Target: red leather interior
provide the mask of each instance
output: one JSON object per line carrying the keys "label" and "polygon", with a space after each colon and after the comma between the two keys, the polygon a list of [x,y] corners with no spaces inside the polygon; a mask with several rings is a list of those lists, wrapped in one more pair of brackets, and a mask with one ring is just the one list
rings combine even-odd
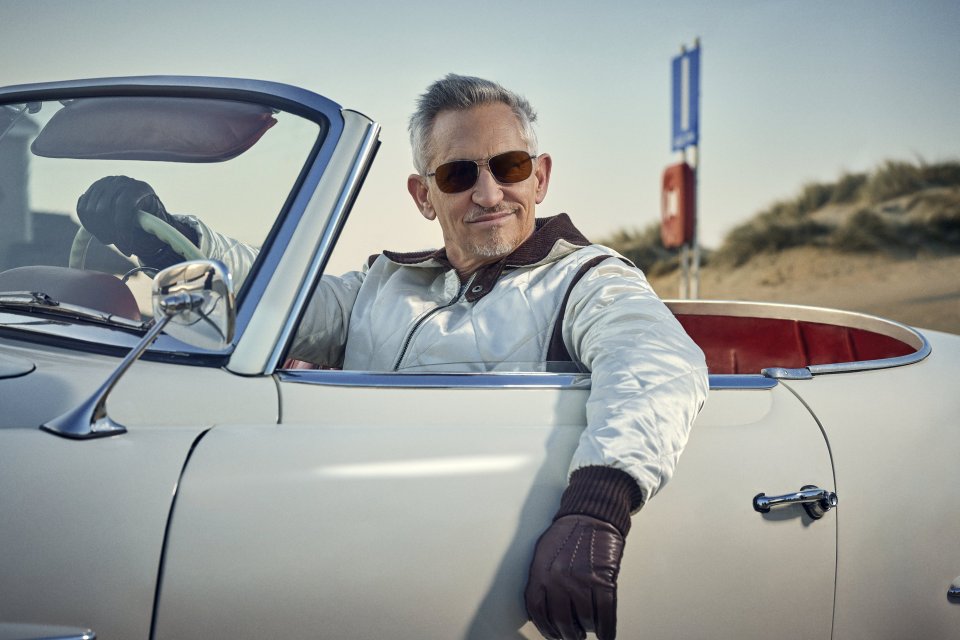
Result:
{"label": "red leather interior", "polygon": [[799,368],[815,365],[880,359],[907,355],[916,351],[913,347],[896,339],[869,331],[841,326],[785,319],[679,314],[677,318],[689,334],[705,353],[710,374],[758,374],[763,368],[774,367]]}

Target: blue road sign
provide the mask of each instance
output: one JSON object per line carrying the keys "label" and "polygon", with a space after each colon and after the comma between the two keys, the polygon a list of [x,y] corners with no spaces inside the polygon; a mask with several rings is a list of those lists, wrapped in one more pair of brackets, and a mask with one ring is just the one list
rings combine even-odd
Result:
{"label": "blue road sign", "polygon": [[672,150],[680,151],[689,146],[697,145],[699,140],[699,96],[700,46],[672,58]]}

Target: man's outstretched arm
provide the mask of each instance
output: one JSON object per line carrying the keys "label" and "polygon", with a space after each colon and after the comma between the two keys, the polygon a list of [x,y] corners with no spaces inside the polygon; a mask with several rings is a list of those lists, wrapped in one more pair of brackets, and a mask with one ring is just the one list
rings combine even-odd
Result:
{"label": "man's outstretched arm", "polygon": [[708,383],[704,355],[649,286],[641,272],[614,258],[592,268],[571,291],[563,327],[564,340],[570,354],[591,371],[591,393],[587,406],[587,425],[572,459],[569,482],[552,523],[536,544],[525,596],[528,615],[547,638],[583,638],[590,631],[603,640],[611,640],[616,634],[617,580],[626,537],[630,529],[630,517],[670,479],[688,437],[689,430],[707,395]]}

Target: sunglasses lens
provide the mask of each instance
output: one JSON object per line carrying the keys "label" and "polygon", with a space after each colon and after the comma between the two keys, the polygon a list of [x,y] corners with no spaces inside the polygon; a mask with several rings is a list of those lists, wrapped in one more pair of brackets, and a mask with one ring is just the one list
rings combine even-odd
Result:
{"label": "sunglasses lens", "polygon": [[511,184],[520,182],[527,179],[531,175],[533,163],[529,153],[522,151],[512,151],[492,157],[489,161],[489,166],[492,173],[499,182],[506,184]]}
{"label": "sunglasses lens", "polygon": [[475,162],[469,161],[454,161],[438,166],[435,172],[435,177],[436,183],[440,190],[446,193],[456,193],[464,191],[473,186],[478,176],[478,168]]}
{"label": "sunglasses lens", "polygon": [[[458,193],[469,189],[475,185],[479,175],[479,168],[477,162],[466,160],[459,160],[446,163],[437,167],[434,176],[437,185],[442,192],[449,193]],[[511,184],[524,181],[531,175],[533,164],[532,159],[526,151],[511,151],[492,157],[487,163],[492,174],[497,181],[503,184]]]}

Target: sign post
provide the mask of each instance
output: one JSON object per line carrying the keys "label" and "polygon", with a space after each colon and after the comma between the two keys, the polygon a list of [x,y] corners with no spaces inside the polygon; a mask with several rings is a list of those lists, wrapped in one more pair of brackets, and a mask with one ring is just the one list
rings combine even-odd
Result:
{"label": "sign post", "polygon": [[[693,182],[691,210],[692,220],[692,238],[682,244],[680,259],[681,265],[680,298],[698,299],[699,293],[699,278],[700,252],[697,229],[698,179],[698,171],[700,163],[700,89],[701,45],[697,37],[693,49],[688,51],[685,46],[681,46],[681,54],[672,59],[672,123],[671,150],[681,152],[681,163],[688,163],[687,149],[692,147],[689,165],[692,170]],[[691,266],[691,246],[692,248],[692,269]]]}

